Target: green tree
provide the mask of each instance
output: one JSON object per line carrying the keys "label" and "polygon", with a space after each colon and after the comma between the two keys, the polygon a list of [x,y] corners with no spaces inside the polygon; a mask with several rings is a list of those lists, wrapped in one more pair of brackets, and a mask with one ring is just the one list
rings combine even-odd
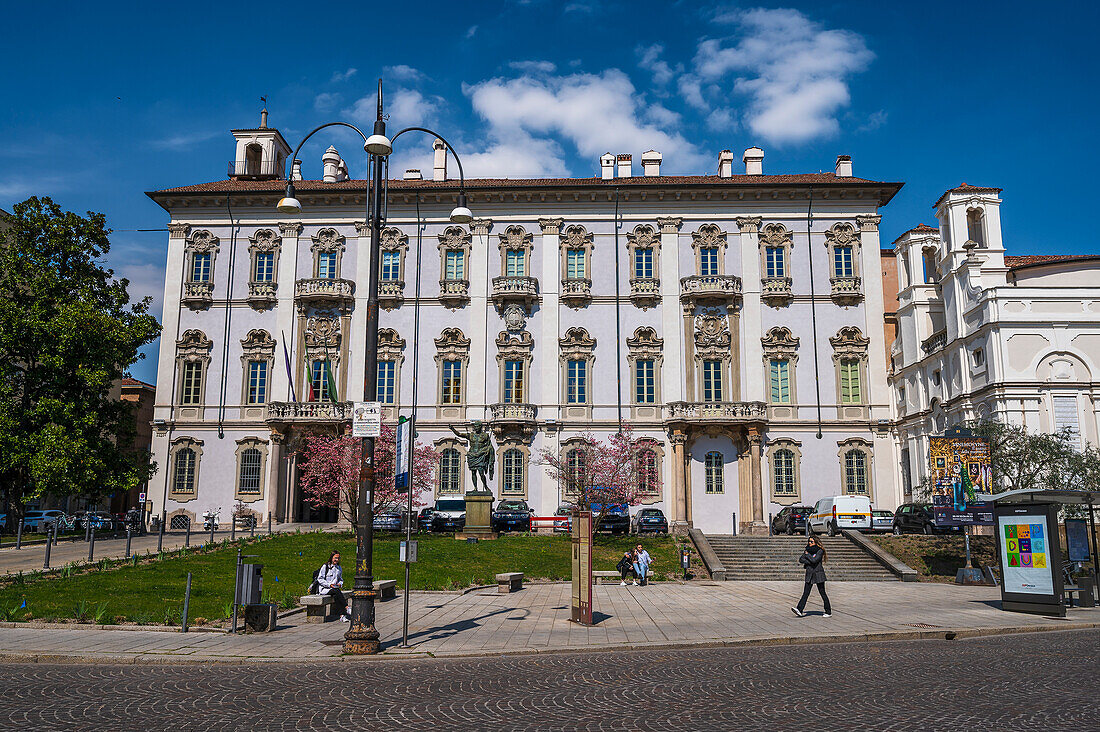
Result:
{"label": "green tree", "polygon": [[154,469],[147,455],[132,450],[134,430],[131,406],[111,396],[111,387],[141,355],[138,350],[155,339],[161,328],[149,311],[149,298],[132,305],[127,292],[128,280],[117,278],[101,261],[111,248],[103,214],[89,212],[86,218],[62,209],[50,199],[33,197],[15,206],[0,235],[0,492],[9,509],[21,516],[25,501],[43,495],[85,495],[95,499],[132,488],[147,479]]}

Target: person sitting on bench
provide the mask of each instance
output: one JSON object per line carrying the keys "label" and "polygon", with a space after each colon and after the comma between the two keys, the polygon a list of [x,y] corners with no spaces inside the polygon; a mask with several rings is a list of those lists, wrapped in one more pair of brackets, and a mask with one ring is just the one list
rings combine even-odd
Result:
{"label": "person sitting on bench", "polygon": [[338,551],[333,551],[328,561],[318,571],[316,577],[316,583],[319,589],[319,595],[333,595],[335,609],[343,622],[349,622],[350,616],[346,599],[342,591],[343,582],[342,577],[342,570],[339,564],[340,560],[340,555]]}

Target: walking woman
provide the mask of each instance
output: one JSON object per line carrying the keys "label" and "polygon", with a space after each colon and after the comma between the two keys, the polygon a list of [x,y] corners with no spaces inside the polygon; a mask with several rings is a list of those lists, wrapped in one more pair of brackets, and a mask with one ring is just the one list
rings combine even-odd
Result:
{"label": "walking woman", "polygon": [[825,589],[826,575],[823,566],[826,560],[826,551],[815,536],[810,536],[807,541],[806,549],[799,559],[799,563],[805,566],[805,584],[802,596],[796,607],[792,608],[792,612],[799,617],[805,617],[804,609],[813,585],[816,584],[824,605],[824,612],[823,617],[827,618],[831,617],[831,605]]}

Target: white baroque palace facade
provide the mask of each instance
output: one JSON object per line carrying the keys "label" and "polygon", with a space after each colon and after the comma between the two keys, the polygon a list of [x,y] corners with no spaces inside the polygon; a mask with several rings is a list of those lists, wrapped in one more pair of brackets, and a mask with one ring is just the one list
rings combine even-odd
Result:
{"label": "white baroque palace facade", "polygon": [[1097,443],[1100,411],[1100,256],[1006,256],[1000,222],[1000,189],[963,185],[945,192],[935,204],[939,227],[919,225],[894,241],[899,288],[897,316],[898,337],[891,350],[892,372],[903,486],[908,492],[928,474],[928,437],[942,435],[946,428],[980,418],[1026,426],[1031,432],[1053,432],[1070,427],[1079,442]]}
{"label": "white baroque palace facade", "polygon": [[[389,419],[411,413],[414,369],[418,375],[418,432],[442,454],[435,496],[460,495],[470,487],[462,449],[447,427],[482,419],[493,429],[497,450],[495,494],[526,499],[538,515],[551,515],[566,495],[535,460],[543,449],[566,454],[584,432],[605,438],[629,420],[662,478],[645,503],[661,507],[675,527],[717,532],[765,531],[770,512],[844,492],[868,494],[876,506],[893,509],[902,498],[889,423],[892,413],[884,339],[878,213],[901,186],[853,177],[850,158],[840,156],[835,174],[763,175],[760,149],[745,151],[745,172],[734,172],[734,155],[722,151],[717,176],[661,176],[659,153],[644,153],[639,176],[627,155],[603,156],[599,178],[465,181],[475,219],[468,227],[447,222],[458,192],[439,142],[431,181],[413,171],[389,183],[381,262],[370,264],[365,182],[347,179],[346,166],[331,147],[324,155],[324,179],[296,182],[301,216],[276,213],[285,182],[277,179],[289,149],[276,129],[235,130],[239,148],[228,180],[149,193],[170,215],[163,332],[157,387],[154,446],[159,473],[149,488],[154,513],[194,516],[242,500],[263,518],[325,520],[303,503],[290,446],[304,430],[348,420],[350,402],[363,399],[368,268],[382,268],[378,389]],[[419,332],[414,332],[417,260],[421,283]]]}

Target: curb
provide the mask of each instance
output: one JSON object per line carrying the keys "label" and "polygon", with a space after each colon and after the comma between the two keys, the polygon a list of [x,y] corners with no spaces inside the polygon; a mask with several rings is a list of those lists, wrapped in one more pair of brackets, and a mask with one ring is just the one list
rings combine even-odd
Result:
{"label": "curb", "polygon": [[283,658],[240,656],[235,657],[167,654],[147,655],[28,653],[0,651],[0,662],[7,663],[153,665],[225,664],[236,665],[276,663],[289,664],[347,662],[357,663],[386,662],[405,658],[420,661],[427,659],[487,658],[502,656],[547,655],[630,651],[791,646],[922,640],[961,640],[993,636],[1100,629],[1100,622],[1078,622],[1058,627],[1036,626],[1014,626],[999,628],[976,628],[873,632],[831,636],[762,637],[722,640],[657,642],[642,644],[611,644],[533,649],[499,650],[475,652],[385,652],[376,656],[346,656]]}

